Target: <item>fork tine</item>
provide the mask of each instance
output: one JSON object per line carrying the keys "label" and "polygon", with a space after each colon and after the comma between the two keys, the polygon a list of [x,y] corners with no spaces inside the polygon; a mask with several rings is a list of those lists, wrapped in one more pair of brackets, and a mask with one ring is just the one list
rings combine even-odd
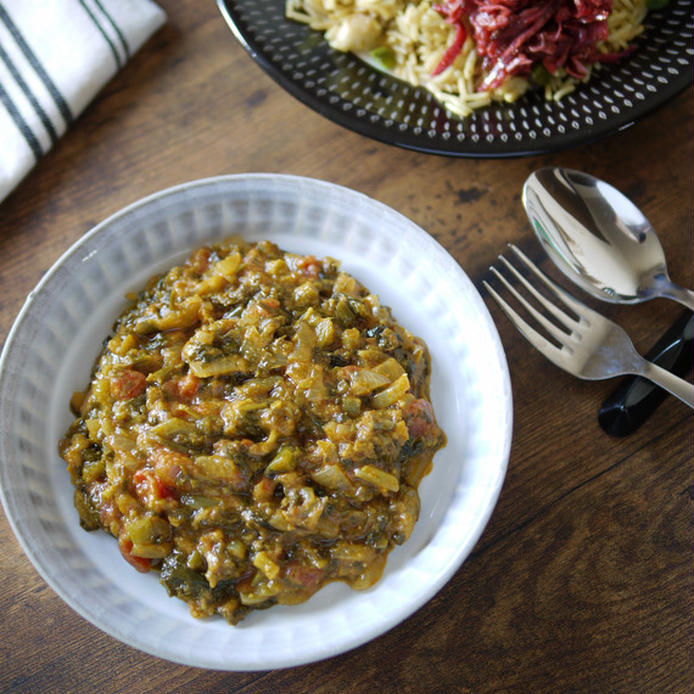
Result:
{"label": "fork tine", "polygon": [[559,348],[534,329],[522,318],[518,314],[487,282],[483,280],[483,285],[512,323],[527,340],[546,357],[551,361],[560,367],[569,370],[567,361],[570,357],[569,353],[564,350]]}
{"label": "fork tine", "polygon": [[[589,322],[589,319],[595,312],[584,304],[572,296],[551,280],[514,244],[508,243],[509,246],[516,255],[558,298],[580,318]],[[578,322],[570,318],[575,325]]]}
{"label": "fork tine", "polygon": [[[570,316],[558,306],[538,291],[539,290],[524,277],[520,273],[506,258],[500,255],[499,258],[520,283],[527,289],[538,302],[562,324],[573,331],[579,322]],[[542,279],[546,283],[551,282],[527,257],[523,256],[522,259],[528,267]],[[514,251],[518,249],[509,244]],[[547,285],[552,289],[552,285]],[[543,324],[547,329],[547,324]]]}
{"label": "fork tine", "polygon": [[[550,321],[524,298],[494,266],[490,266],[490,269],[516,299],[535,319],[558,342],[565,347],[569,348],[567,343],[569,335],[563,331]],[[516,269],[507,261],[507,259],[500,255],[499,259],[523,284],[533,295],[543,305],[554,315],[563,322],[568,318],[550,302],[544,297],[518,273]]]}

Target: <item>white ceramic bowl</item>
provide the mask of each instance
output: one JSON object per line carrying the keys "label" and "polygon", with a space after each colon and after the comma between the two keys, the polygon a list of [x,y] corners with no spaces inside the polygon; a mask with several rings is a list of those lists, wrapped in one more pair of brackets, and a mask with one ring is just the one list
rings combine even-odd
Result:
{"label": "white ceramic bowl", "polygon": [[[96,626],[127,644],[165,659],[201,667],[231,670],[263,670],[310,662],[354,648],[390,629],[423,605],[452,577],[478,540],[496,502],[504,478],[511,440],[512,406],[509,376],[500,340],[482,299],[457,263],[429,235],[400,214],[360,193],[328,183],[294,176],[249,174],[196,181],[155,194],[122,210],[88,232],[49,271],[28,298],[6,342],[0,363],[0,489],[7,516],[24,550],[44,578],[67,603]],[[285,250],[333,257],[391,307],[398,321],[429,344],[433,367],[431,394],[438,421],[448,436],[447,446],[435,455],[433,470],[421,483],[422,514],[409,541],[392,552],[382,579],[371,589],[359,592],[338,583],[328,585],[304,604],[254,613],[235,628],[220,619],[194,620],[182,601],[168,597],[156,573],[139,574],[123,561],[113,538],[101,531],[87,533],[80,528],[72,500],[72,487],[56,446],[72,419],[67,405],[72,392],[85,387],[102,342],[125,303],[124,294],[142,287],[147,279],[185,258],[195,247],[238,233],[250,240],[271,239]]]}

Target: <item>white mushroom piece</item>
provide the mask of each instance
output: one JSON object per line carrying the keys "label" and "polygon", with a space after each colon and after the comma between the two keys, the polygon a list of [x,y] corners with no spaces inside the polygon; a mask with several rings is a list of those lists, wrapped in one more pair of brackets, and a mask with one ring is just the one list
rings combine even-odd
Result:
{"label": "white mushroom piece", "polygon": [[382,32],[381,24],[374,18],[365,14],[356,13],[344,17],[339,23],[329,28],[325,35],[327,40],[333,48],[340,51],[357,53],[366,51],[376,46]]}

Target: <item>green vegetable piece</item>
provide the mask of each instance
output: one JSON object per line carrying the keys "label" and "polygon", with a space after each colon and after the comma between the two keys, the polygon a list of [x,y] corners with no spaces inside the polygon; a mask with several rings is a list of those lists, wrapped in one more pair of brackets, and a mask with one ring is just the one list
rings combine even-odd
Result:
{"label": "green vegetable piece", "polygon": [[537,84],[541,86],[545,86],[549,81],[551,77],[550,73],[546,69],[543,65],[537,64],[532,70],[530,74],[531,79]]}
{"label": "green vegetable piece", "polygon": [[204,558],[197,550],[193,550],[189,556],[186,562],[186,566],[193,571],[198,572],[204,572],[206,565]]}
{"label": "green vegetable piece", "polygon": [[396,61],[395,53],[393,51],[390,47],[383,45],[372,50],[370,54],[372,58],[379,62],[386,70],[391,70],[395,67]]}
{"label": "green vegetable piece", "polygon": [[361,402],[360,398],[351,396],[344,396],[342,399],[342,406],[345,412],[351,417],[357,417],[361,412]]}
{"label": "green vegetable piece", "polygon": [[197,510],[215,507],[219,500],[202,495],[198,495],[186,494],[181,497],[181,502],[186,506]]}
{"label": "green vegetable piece", "polygon": [[128,535],[134,544],[144,544],[152,542],[155,538],[155,532],[151,517],[144,516],[136,519],[128,523],[127,526]]}
{"label": "green vegetable piece", "polygon": [[669,4],[669,0],[647,0],[646,4],[649,11],[654,11],[664,9]]}
{"label": "green vegetable piece", "polygon": [[343,328],[347,328],[353,326],[356,320],[356,316],[351,307],[349,302],[345,296],[341,296],[339,299],[335,308],[335,315],[337,320]]}
{"label": "green vegetable piece", "polygon": [[266,467],[265,472],[265,476],[270,476],[292,471],[296,468],[296,450],[289,446],[282,446],[278,452]]}
{"label": "green vegetable piece", "polygon": [[186,565],[186,557],[178,551],[174,551],[163,562],[160,574],[160,580],[170,594],[183,599],[196,599],[203,596],[211,599],[212,593],[209,584],[202,572],[193,570]]}

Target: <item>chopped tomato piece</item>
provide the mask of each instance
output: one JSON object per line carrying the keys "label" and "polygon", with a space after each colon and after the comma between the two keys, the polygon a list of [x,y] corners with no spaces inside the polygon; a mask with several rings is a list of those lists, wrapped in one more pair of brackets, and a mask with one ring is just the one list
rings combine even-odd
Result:
{"label": "chopped tomato piece", "polygon": [[163,385],[163,389],[170,397],[190,404],[196,395],[198,391],[200,381],[194,374],[190,373],[176,380],[168,381]]}
{"label": "chopped tomato piece", "polygon": [[113,397],[118,400],[127,400],[136,397],[144,392],[146,385],[146,376],[141,372],[131,369],[124,369],[119,375],[111,378],[110,383],[110,390]]}
{"label": "chopped tomato piece", "polygon": [[258,312],[260,316],[266,317],[270,317],[276,314],[281,305],[280,301],[275,297],[270,296],[260,299],[258,302]]}
{"label": "chopped tomato piece", "polygon": [[133,484],[138,497],[148,506],[159,500],[173,497],[173,490],[162,481],[153,470],[145,468],[136,471],[133,476]]}
{"label": "chopped tomato piece", "polygon": [[190,457],[184,454],[164,447],[159,447],[150,452],[148,459],[159,479],[166,485],[174,488],[181,470],[188,468],[192,465],[192,461]]}
{"label": "chopped tomato piece", "polygon": [[408,429],[409,435],[413,438],[424,436],[431,431],[434,426],[434,417],[432,407],[429,401],[422,399],[415,399],[409,403],[406,407],[403,414]]}
{"label": "chopped tomato piece", "polygon": [[190,373],[178,381],[178,388],[181,398],[189,402],[194,398],[198,391],[199,385],[199,379],[194,374]]}
{"label": "chopped tomato piece", "polygon": [[314,279],[318,277],[320,270],[320,264],[314,255],[309,255],[302,258],[297,264],[297,268],[301,270],[303,274]]}
{"label": "chopped tomato piece", "polygon": [[151,559],[133,555],[132,552],[133,543],[128,537],[121,537],[118,542],[118,546],[121,553],[127,562],[131,564],[134,568],[143,573],[148,572],[151,568]]}
{"label": "chopped tomato piece", "polygon": [[325,574],[322,569],[307,566],[297,562],[292,562],[286,566],[285,571],[286,576],[289,581],[305,589],[307,593],[312,594],[316,592],[320,586]]}

